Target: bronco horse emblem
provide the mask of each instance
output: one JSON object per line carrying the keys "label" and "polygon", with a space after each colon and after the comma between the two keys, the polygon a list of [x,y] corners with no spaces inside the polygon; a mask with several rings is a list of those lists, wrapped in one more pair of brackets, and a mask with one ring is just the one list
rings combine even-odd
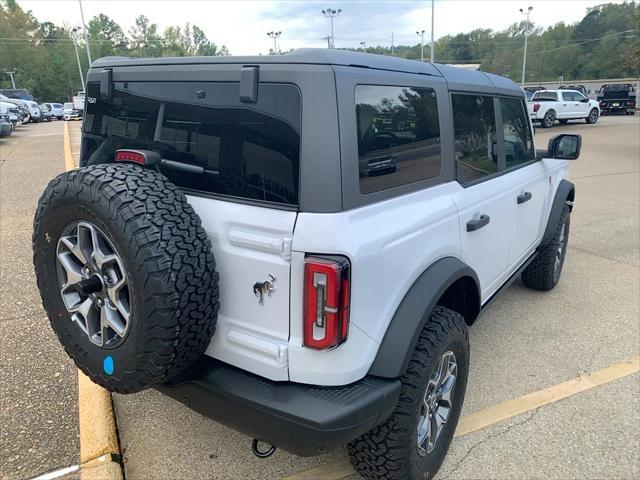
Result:
{"label": "bronco horse emblem", "polygon": [[253,291],[255,296],[259,298],[259,304],[264,305],[264,295],[271,296],[272,292],[276,291],[273,286],[276,280],[276,276],[269,274],[270,279],[263,282],[256,282],[253,286]]}

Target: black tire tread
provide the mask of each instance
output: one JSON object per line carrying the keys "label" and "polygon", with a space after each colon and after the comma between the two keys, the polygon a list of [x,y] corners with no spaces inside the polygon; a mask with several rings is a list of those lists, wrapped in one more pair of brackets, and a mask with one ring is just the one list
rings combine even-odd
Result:
{"label": "black tire tread", "polygon": [[559,237],[563,223],[567,222],[565,242],[569,241],[568,240],[570,217],[570,207],[565,204],[554,235],[548,244],[540,248],[537,256],[527,267],[522,273],[521,277],[523,282],[527,287],[538,290],[547,291],[553,289],[558,282],[554,278],[554,267]]}
{"label": "black tire tread", "polygon": [[[106,202],[111,222],[118,226],[119,238],[124,239],[132,257],[136,259],[136,267],[144,276],[144,287],[139,295],[150,320],[143,333],[144,347],[132,362],[133,368],[119,374],[117,378],[88,370],[81,359],[90,354],[72,335],[62,336],[56,331],[62,345],[78,367],[93,381],[115,392],[128,393],[136,392],[165,381],[185,370],[204,353],[214,332],[219,304],[218,276],[210,243],[198,217],[182,192],[158,172],[131,165],[103,164],[66,172],[53,179],[40,198],[34,220],[33,247],[38,286],[41,292],[45,288],[43,275],[38,274],[38,243],[44,234],[41,230],[41,221],[55,202],[81,199],[85,202]],[[43,296],[45,310],[47,305]]]}
{"label": "black tire tread", "polygon": [[[420,402],[424,374],[433,355],[438,352],[438,348],[448,337],[463,333],[468,345],[468,330],[464,317],[457,312],[441,306],[436,306],[420,335],[406,371],[401,378],[402,387],[398,404],[392,415],[386,422],[348,444],[348,451],[352,466],[365,479],[405,479],[412,478],[411,464],[408,459],[411,447],[411,439],[416,427],[414,422],[416,402]],[[429,474],[435,475],[435,470]]]}

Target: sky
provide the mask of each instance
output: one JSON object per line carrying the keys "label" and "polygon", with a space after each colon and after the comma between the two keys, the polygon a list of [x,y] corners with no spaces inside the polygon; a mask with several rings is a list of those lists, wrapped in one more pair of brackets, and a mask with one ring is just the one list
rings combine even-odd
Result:
{"label": "sky", "polygon": [[[266,54],[273,45],[273,41],[266,34],[270,31],[281,31],[280,48],[327,47],[326,37],[330,34],[330,20],[322,15],[321,10],[329,8],[342,10],[334,22],[335,46],[339,48],[355,48],[365,41],[367,46],[390,45],[393,32],[395,44],[419,44],[418,30],[425,30],[425,44],[431,39],[431,1],[319,1],[189,0],[82,0],[86,23],[95,15],[103,13],[115,20],[127,34],[137,15],[145,15],[163,31],[167,26],[189,23],[198,25],[211,41],[219,45],[226,45],[232,55]],[[518,9],[533,6],[530,20],[544,28],[559,22],[575,23],[585,15],[587,8],[604,3],[602,0],[435,0],[435,23],[434,34],[436,39],[444,35],[465,32],[477,28],[500,30],[524,18]],[[82,25],[78,0],[17,0],[21,7],[32,12],[40,20],[71,26]]]}

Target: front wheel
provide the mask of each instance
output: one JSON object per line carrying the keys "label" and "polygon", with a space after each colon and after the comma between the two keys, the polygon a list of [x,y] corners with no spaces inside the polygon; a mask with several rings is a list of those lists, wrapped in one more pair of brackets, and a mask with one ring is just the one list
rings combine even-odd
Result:
{"label": "front wheel", "polygon": [[556,119],[555,114],[556,113],[552,111],[548,111],[545,115],[542,121],[542,127],[545,128],[551,128],[554,124]]}
{"label": "front wheel", "polygon": [[593,108],[586,119],[586,123],[589,124],[595,124],[597,121],[599,117],[599,113],[597,109]]}
{"label": "front wheel", "polygon": [[565,204],[554,235],[548,244],[540,248],[537,256],[527,268],[522,273],[521,277],[523,282],[527,287],[539,290],[551,290],[556,286],[560,278],[566,254],[570,227],[570,207]]}
{"label": "front wheel", "polygon": [[353,467],[363,477],[369,479],[431,479],[437,473],[449,448],[460,414],[465,394],[469,364],[469,346],[467,325],[462,315],[445,307],[437,306],[430,315],[419,338],[406,371],[401,378],[402,385],[398,404],[391,416],[386,422],[348,444],[348,450]]}

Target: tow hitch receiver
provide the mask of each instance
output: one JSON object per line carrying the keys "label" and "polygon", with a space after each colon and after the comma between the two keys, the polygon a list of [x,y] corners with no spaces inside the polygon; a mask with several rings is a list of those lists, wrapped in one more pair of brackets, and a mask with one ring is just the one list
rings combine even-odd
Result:
{"label": "tow hitch receiver", "polygon": [[261,450],[258,448],[259,440],[257,439],[253,439],[251,448],[254,455],[260,458],[267,458],[273,455],[276,451],[276,447],[270,444],[265,444],[269,447],[265,450]]}

